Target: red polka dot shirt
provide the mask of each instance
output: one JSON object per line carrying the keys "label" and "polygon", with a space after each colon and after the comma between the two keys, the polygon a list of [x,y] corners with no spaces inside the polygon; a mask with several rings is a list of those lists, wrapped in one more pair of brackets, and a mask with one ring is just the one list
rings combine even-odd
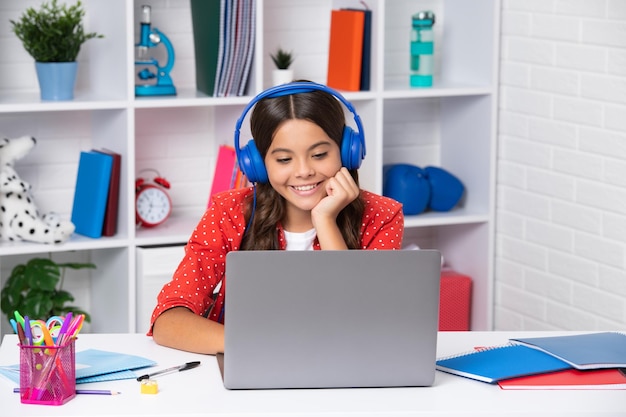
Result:
{"label": "red polka dot shirt", "polygon": [[[246,226],[244,217],[246,196],[253,192],[251,187],[227,191],[213,196],[211,204],[194,230],[185,248],[185,255],[176,270],[171,281],[164,285],[157,297],[157,304],[152,314],[149,336],[155,320],[163,312],[174,307],[185,307],[199,315],[207,315],[210,320],[223,322],[221,315],[224,298],[225,280],[213,302],[213,296],[215,289],[224,278],[226,253],[239,250]],[[401,204],[394,200],[362,190],[361,192],[365,203],[361,232],[361,248],[365,250],[396,250],[401,248],[404,229],[404,220]],[[280,246],[284,251],[286,243],[281,225],[277,225]],[[314,243],[314,250],[321,250],[317,238]]]}

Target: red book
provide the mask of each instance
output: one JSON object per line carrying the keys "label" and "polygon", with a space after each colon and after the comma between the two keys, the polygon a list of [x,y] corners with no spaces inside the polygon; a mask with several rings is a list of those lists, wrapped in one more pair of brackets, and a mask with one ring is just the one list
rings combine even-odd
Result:
{"label": "red book", "polygon": [[119,208],[119,201],[121,166],[121,154],[115,152],[107,149],[94,150],[94,151],[110,155],[113,157],[107,201],[103,226],[102,236],[110,237],[115,235],[117,231],[118,216]]}
{"label": "red book", "polygon": [[327,85],[332,88],[348,91],[360,91],[361,77],[365,13],[359,10],[331,10],[331,17],[329,51],[327,78]]}
{"label": "red book", "polygon": [[531,390],[535,389],[556,390],[568,389],[573,390],[619,389],[623,390],[626,389],[626,376],[620,369],[614,368],[609,369],[603,369],[583,370],[569,369],[551,373],[534,375],[498,381],[499,386],[503,389],[508,390]]}

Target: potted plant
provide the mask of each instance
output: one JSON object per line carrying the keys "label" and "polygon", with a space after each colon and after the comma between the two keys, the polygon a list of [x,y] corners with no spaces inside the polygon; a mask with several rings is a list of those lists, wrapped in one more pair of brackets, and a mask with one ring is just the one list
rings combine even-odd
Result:
{"label": "potted plant", "polygon": [[56,315],[64,316],[69,312],[76,314],[85,314],[85,320],[90,322],[90,315],[78,307],[66,304],[75,300],[73,295],[62,288],[66,269],[93,269],[97,267],[92,263],[57,263],[49,258],[34,258],[23,264],[19,264],[15,266],[0,293],[0,310],[10,319],[17,310],[21,315],[43,320]]}
{"label": "potted plant", "polygon": [[56,0],[49,3],[43,3],[39,9],[29,8],[16,20],[10,20],[13,31],[20,40],[28,53],[34,58],[40,87],[41,96],[42,100],[72,100],[77,68],[76,60],[82,44],[90,39],[104,37],[94,32],[85,33],[82,22],[85,13],[80,0],[73,6],[59,5]]}
{"label": "potted plant", "polygon": [[270,55],[276,67],[272,74],[273,85],[278,85],[290,82],[294,80],[293,70],[289,69],[294,59],[292,52],[283,50],[280,46],[277,51]]}

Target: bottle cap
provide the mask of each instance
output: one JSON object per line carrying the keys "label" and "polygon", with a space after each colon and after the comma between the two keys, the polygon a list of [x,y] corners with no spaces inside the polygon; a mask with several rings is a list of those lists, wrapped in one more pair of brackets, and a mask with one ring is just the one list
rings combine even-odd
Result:
{"label": "bottle cap", "polygon": [[420,11],[412,16],[413,24],[422,25],[434,25],[435,23],[435,14],[431,11]]}

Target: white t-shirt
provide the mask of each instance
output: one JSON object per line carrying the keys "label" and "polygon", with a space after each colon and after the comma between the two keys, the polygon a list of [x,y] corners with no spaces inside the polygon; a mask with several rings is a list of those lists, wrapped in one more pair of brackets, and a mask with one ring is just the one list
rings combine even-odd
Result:
{"label": "white t-shirt", "polygon": [[313,243],[315,239],[316,235],[316,230],[313,228],[308,231],[300,233],[289,232],[285,230],[283,230],[286,242],[286,250],[313,250]]}

